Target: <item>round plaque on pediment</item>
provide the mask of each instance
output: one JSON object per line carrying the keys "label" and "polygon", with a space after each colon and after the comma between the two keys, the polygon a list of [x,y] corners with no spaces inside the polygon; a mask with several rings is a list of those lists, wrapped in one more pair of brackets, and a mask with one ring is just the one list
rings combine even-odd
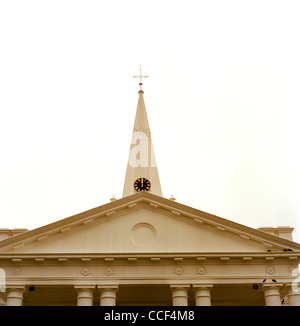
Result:
{"label": "round plaque on pediment", "polygon": [[142,247],[146,247],[150,246],[155,242],[157,234],[155,229],[151,224],[147,223],[139,223],[135,225],[134,225],[132,229],[131,230],[131,241],[137,246]]}

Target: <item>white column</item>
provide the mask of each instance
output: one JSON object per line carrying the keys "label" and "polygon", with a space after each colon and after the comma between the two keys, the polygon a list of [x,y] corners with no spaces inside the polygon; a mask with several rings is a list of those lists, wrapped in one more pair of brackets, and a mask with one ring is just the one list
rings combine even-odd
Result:
{"label": "white column", "polygon": [[289,304],[291,306],[300,306],[300,288],[298,288],[294,289],[293,286],[288,286],[287,288],[287,292]]}
{"label": "white column", "polygon": [[175,306],[188,306],[188,291],[190,287],[189,285],[170,285],[170,286],[172,293],[172,305]]}
{"label": "white column", "polygon": [[8,291],[6,302],[6,306],[22,306],[23,302],[23,295],[25,291],[25,286],[15,286],[17,287],[7,288],[7,292]]}
{"label": "white column", "polygon": [[263,286],[265,301],[266,306],[281,306],[281,302],[280,289],[281,288],[283,284],[281,283],[264,283]]}
{"label": "white column", "polygon": [[198,306],[211,306],[211,297],[210,292],[213,286],[214,285],[193,285],[193,287],[195,295],[195,305]]}
{"label": "white column", "polygon": [[76,284],[75,289],[77,292],[77,306],[92,306],[93,304],[93,294],[95,287],[96,286],[83,286],[77,285]]}
{"label": "white column", "polygon": [[101,294],[100,297],[100,306],[115,306],[116,304],[116,293],[118,289],[118,286],[98,286],[98,288]]}

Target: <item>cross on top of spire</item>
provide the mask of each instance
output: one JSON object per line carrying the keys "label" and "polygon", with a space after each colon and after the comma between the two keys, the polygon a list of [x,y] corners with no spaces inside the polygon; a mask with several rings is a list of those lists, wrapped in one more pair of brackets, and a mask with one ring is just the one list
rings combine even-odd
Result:
{"label": "cross on top of spire", "polygon": [[133,76],[133,78],[140,78],[140,84],[139,82],[140,87],[140,91],[138,92],[143,92],[142,89],[142,78],[146,78],[150,77],[146,75],[142,75],[141,70],[141,64],[140,66],[140,74],[138,75]]}

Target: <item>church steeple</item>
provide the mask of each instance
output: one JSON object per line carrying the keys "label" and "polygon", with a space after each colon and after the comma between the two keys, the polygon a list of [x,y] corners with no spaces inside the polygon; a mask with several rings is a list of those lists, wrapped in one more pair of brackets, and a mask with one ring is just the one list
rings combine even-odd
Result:
{"label": "church steeple", "polygon": [[140,78],[140,86],[138,102],[135,119],[129,156],[123,192],[123,197],[142,191],[147,191],[157,195],[162,196],[161,187],[153,149],[150,129],[145,105],[142,87],[142,78],[149,77],[141,75],[141,68],[139,76],[133,76],[136,78]]}

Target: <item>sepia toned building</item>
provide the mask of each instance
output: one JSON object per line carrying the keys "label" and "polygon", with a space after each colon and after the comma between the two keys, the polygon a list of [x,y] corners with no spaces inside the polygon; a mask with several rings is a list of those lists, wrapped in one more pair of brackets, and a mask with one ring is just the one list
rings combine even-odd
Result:
{"label": "sepia toned building", "polygon": [[300,306],[300,295],[298,267],[300,259],[300,245],[292,240],[293,227],[282,227],[254,229],[176,202],[175,198],[164,198],[155,159],[141,82],[143,77],[140,72],[140,90],[122,198],[118,199],[113,198],[106,204],[44,226],[32,230],[20,229],[0,229],[0,305],[17,305],[34,306],[38,305],[121,306],[147,305],[158,306],[208,306],[212,305],[221,306]]}

